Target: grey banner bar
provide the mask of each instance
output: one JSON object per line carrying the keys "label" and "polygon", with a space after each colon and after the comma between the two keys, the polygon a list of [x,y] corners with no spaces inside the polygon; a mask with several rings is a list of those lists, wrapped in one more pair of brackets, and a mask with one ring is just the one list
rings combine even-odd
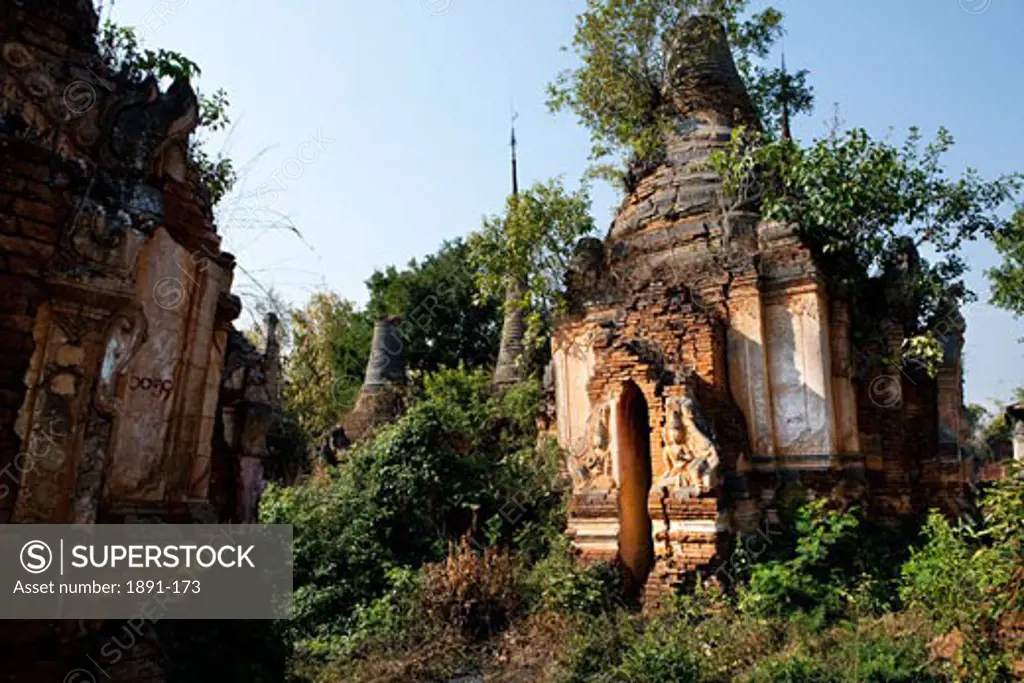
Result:
{"label": "grey banner bar", "polygon": [[0,525],[0,619],[287,619],[292,613],[292,527],[288,525],[7,525]]}

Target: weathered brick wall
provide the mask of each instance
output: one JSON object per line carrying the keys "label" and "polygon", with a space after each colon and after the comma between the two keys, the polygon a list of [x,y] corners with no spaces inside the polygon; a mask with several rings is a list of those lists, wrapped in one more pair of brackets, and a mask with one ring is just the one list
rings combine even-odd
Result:
{"label": "weathered brick wall", "polygon": [[[141,82],[112,73],[96,49],[97,16],[90,0],[8,0],[0,4],[0,521],[138,523],[156,518],[169,522],[251,520],[258,480],[277,382],[276,346],[239,353],[224,363],[231,323],[240,313],[240,301],[229,293],[234,258],[221,252],[210,209],[194,170],[185,161],[189,134],[197,122],[198,108],[192,88],[182,80],[164,91],[152,80]],[[113,622],[6,622],[0,623],[4,681],[84,680],[163,681],[160,649],[146,629],[118,637],[133,640],[116,662],[103,662],[99,647],[123,626]],[[134,390],[153,378],[167,385],[166,396]],[[169,301],[151,280],[178,285]],[[223,412],[231,412],[231,428],[226,430]],[[149,441],[133,450],[140,435]]]}
{"label": "weathered brick wall", "polygon": [[[601,442],[602,414],[630,382],[637,386],[647,402],[651,429],[649,455],[654,481],[648,503],[658,557],[653,583],[667,583],[722,556],[732,533],[754,531],[761,516],[770,518],[790,491],[821,493],[887,518],[912,515],[933,504],[951,511],[961,505],[966,471],[957,460],[955,437],[961,407],[959,337],[950,335],[937,381],[882,360],[898,357],[905,330],[886,322],[887,340],[877,349],[854,349],[850,304],[829,292],[829,276],[816,261],[798,226],[761,221],[756,206],[727,196],[705,160],[728,143],[733,127],[753,117],[744,90],[725,49],[706,56],[712,67],[670,82],[688,85],[671,93],[683,120],[666,138],[665,155],[652,168],[638,169],[606,239],[582,240],[570,267],[568,286],[570,316],[555,327],[553,352],[559,440],[568,450],[574,484],[569,530],[584,555],[615,557],[620,495],[605,463],[622,456],[620,444]],[[666,498],[658,482],[664,470],[666,409],[684,397],[695,400],[714,428],[720,481],[695,499],[674,493]],[[949,328],[962,333],[962,321],[950,311]],[[633,459],[633,444],[626,445],[625,458]]]}
{"label": "weathered brick wall", "polygon": [[14,459],[22,450],[21,440],[15,430],[15,422],[26,393],[24,380],[34,348],[32,333],[38,308],[44,297],[42,275],[48,259],[53,255],[68,210],[63,198],[55,188],[54,157],[31,142],[0,134],[0,472],[13,473],[3,477],[7,493],[0,500],[0,522],[7,522],[16,496],[18,480]]}
{"label": "weathered brick wall", "polygon": [[[728,498],[744,492],[735,486],[736,464],[742,454],[749,456],[745,419],[729,395],[725,358],[725,328],[717,316],[721,304],[708,297],[695,301],[691,289],[670,279],[652,281],[624,296],[620,305],[603,309],[593,308],[574,323],[566,321],[559,327],[565,343],[593,352],[597,358],[587,389],[591,405],[614,404],[624,385],[632,381],[642,392],[648,407],[652,484],[648,498],[648,513],[653,523],[655,565],[647,589],[656,593],[668,585],[680,582],[688,572],[709,567],[713,559],[723,552],[729,536],[719,531],[729,514]],[[661,480],[667,471],[664,455],[665,400],[688,397],[696,400],[713,427],[719,449],[721,486],[696,498],[682,498],[667,492],[675,487]],[[569,514],[578,522],[618,517],[616,489],[601,497],[593,488],[573,496]],[[614,559],[614,555],[602,550],[591,550],[585,541],[578,545],[590,559]],[[662,270],[665,276],[686,277],[686,268]]]}

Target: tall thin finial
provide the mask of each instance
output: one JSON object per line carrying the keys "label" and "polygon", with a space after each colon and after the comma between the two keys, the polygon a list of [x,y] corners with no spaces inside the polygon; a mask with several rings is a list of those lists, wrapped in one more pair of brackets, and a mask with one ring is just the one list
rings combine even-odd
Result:
{"label": "tall thin finial", "polygon": [[512,192],[513,196],[518,196],[517,160],[517,141],[515,131],[515,122],[518,118],[518,114],[515,110],[514,105],[510,105],[511,136],[510,140],[511,152],[512,178]]}
{"label": "tall thin finial", "polygon": [[783,46],[781,67],[782,75],[780,85],[780,97],[782,108],[781,117],[782,139],[788,141],[792,139],[790,121],[789,100],[791,95],[790,88],[791,85],[786,67],[785,52]]}

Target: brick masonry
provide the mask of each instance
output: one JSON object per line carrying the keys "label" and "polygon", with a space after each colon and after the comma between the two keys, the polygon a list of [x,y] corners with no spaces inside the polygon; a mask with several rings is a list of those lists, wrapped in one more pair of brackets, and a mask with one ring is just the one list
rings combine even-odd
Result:
{"label": "brick masonry", "polygon": [[[96,49],[98,18],[89,0],[9,0],[0,7],[0,523],[102,523],[254,521],[277,392],[278,360],[274,316],[267,316],[267,348],[258,350],[231,326],[240,313],[240,301],[230,293],[234,258],[221,251],[209,203],[187,156],[188,140],[198,121],[197,98],[186,81],[161,90],[155,80],[138,82],[113,74]],[[4,622],[0,635],[8,653],[0,681],[83,680],[162,681],[161,645],[148,630],[136,631],[120,662],[97,671],[98,649],[120,623]]]}
{"label": "brick masonry", "polygon": [[[650,431],[646,465],[651,479],[647,505],[654,565],[647,580],[649,594],[688,580],[696,571],[711,573],[724,559],[736,534],[753,533],[776,513],[780,497],[795,489],[866,507],[870,514],[894,520],[935,506],[953,512],[969,504],[971,466],[959,460],[958,435],[962,398],[962,317],[951,311],[945,358],[936,377],[881,361],[899,347],[905,332],[897,321],[886,322],[887,345],[854,349],[847,303],[829,294],[826,276],[794,226],[763,223],[753,206],[735,209],[706,163],[711,152],[727,144],[734,126],[750,122],[752,109],[726,50],[713,51],[706,64],[674,81],[687,85],[674,96],[682,117],[678,129],[667,137],[664,160],[631,176],[632,186],[604,240],[582,240],[569,272],[569,311],[552,336],[557,435],[569,454],[567,466],[574,482],[568,533],[584,557],[610,560],[636,554],[634,533],[624,527],[631,473],[625,462],[633,443],[622,407],[627,388],[634,385],[644,397]],[[675,476],[677,446],[670,446],[670,412],[678,405],[692,405],[703,417],[687,427],[683,450],[693,468],[705,462],[715,475],[703,483]]]}

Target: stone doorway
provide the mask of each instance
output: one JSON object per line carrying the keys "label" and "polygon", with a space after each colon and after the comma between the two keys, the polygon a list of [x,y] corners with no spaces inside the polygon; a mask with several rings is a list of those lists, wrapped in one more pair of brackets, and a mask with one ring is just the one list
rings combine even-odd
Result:
{"label": "stone doorway", "polygon": [[648,498],[652,483],[652,469],[650,449],[651,432],[648,405],[643,393],[636,384],[631,381],[624,386],[619,403],[617,419],[618,464],[620,477],[618,555],[628,574],[630,592],[640,592],[654,564],[654,552],[651,520],[648,509]]}

